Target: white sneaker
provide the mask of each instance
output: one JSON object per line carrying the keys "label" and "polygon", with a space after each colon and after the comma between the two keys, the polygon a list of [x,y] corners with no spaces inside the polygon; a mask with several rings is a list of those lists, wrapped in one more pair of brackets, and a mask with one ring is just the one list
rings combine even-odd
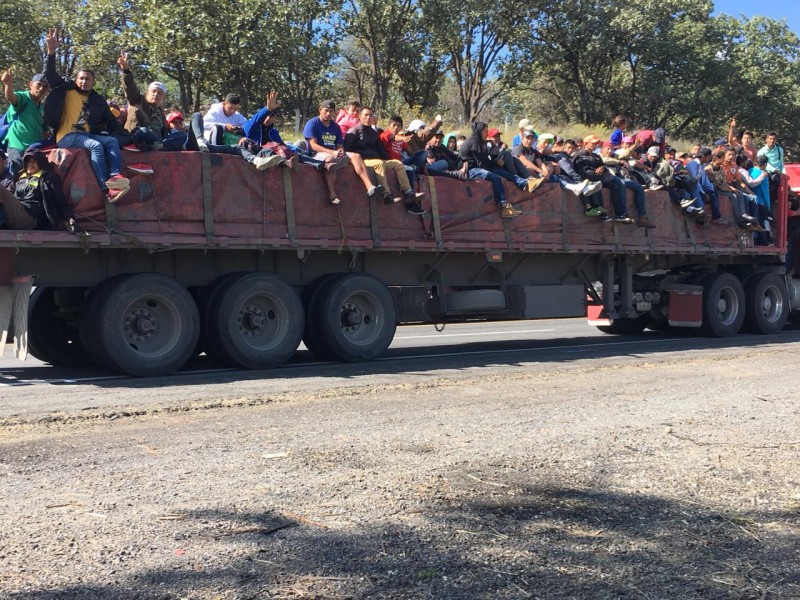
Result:
{"label": "white sneaker", "polygon": [[254,159],[252,164],[260,171],[265,170],[271,167],[277,166],[280,161],[283,160],[281,156],[276,154],[264,157],[257,157]]}
{"label": "white sneaker", "polygon": [[205,140],[201,138],[196,140],[197,142],[198,148],[200,152],[208,152],[210,151],[207,144]]}
{"label": "white sneaker", "polygon": [[580,196],[583,192],[585,186],[581,183],[575,183],[573,184],[565,184],[565,188],[573,192],[576,196]]}
{"label": "white sneaker", "polygon": [[680,204],[681,208],[686,208],[692,206],[694,203],[694,199],[691,198],[680,200]]}
{"label": "white sneaker", "polygon": [[586,184],[583,189],[582,192],[583,195],[592,195],[598,192],[602,189],[602,182],[599,181],[595,182],[589,182],[587,179],[585,182]]}

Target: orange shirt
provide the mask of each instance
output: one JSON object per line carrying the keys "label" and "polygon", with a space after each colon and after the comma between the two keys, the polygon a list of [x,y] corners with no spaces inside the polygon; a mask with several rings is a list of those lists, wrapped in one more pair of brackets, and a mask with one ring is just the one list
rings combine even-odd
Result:
{"label": "orange shirt", "polygon": [[723,165],[723,169],[725,176],[725,181],[729,184],[742,181],[741,175],[735,162],[724,162]]}

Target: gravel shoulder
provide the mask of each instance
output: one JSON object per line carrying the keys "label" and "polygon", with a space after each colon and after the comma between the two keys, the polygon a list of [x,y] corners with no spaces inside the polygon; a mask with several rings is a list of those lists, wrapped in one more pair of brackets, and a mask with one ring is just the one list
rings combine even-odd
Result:
{"label": "gravel shoulder", "polygon": [[569,363],[523,363],[376,379],[271,383],[265,392],[252,381],[239,388],[195,390],[186,394],[167,387],[139,410],[90,409],[27,418],[8,414],[0,426],[0,596],[14,598],[381,598],[654,598],[800,598],[800,403],[795,372],[785,366],[800,344],[789,344],[575,360]]}

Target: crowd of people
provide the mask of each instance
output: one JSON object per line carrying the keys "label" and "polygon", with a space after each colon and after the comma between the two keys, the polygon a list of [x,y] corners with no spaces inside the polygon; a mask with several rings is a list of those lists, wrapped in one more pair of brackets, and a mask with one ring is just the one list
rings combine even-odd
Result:
{"label": "crowd of people", "polygon": [[[333,99],[320,102],[318,114],[303,126],[303,139],[287,144],[276,127],[278,95],[270,91],[262,108],[249,118],[240,113],[240,97],[233,93],[187,120],[178,109],[165,110],[166,85],[154,80],[142,93],[134,79],[126,52],[117,59],[125,102],[121,107],[94,91],[95,75],[90,69],[79,69],[71,80],[56,73],[55,53],[59,45],[58,30],[50,29],[45,37],[46,56],[44,73],[33,75],[26,91],[15,91],[13,73],[9,68],[0,77],[9,106],[0,135],[8,154],[0,152],[0,226],[15,229],[51,229],[61,220],[74,229],[74,215],[42,151],[50,147],[88,149],[92,170],[109,203],[117,201],[130,190],[130,180],[122,174],[121,152],[189,150],[237,155],[260,170],[276,167],[296,169],[302,164],[322,172],[331,206],[342,202],[335,188],[338,171],[351,166],[371,199],[404,204],[408,213],[421,216],[423,193],[415,191],[418,178],[423,175],[489,182],[502,218],[512,218],[521,213],[507,200],[503,179],[529,193],[544,183],[555,183],[580,199],[587,217],[650,228],[656,227],[647,214],[646,191],[664,190],[686,215],[700,224],[724,224],[719,205],[721,197],[730,202],[737,225],[753,233],[757,244],[771,244],[772,211],[780,173],[784,173],[784,152],[774,132],[767,134],[764,146],[757,150],[750,130],[736,131],[736,120],[731,120],[727,138],[680,153],[668,145],[664,128],[630,131],[631,121],[624,114],[615,117],[608,141],[591,134],[580,140],[564,139],[551,133],[537,133],[528,118],[519,121],[519,132],[507,146],[500,131],[480,121],[473,123],[471,136],[443,132],[439,114],[430,124],[416,118],[405,127],[402,117],[392,116],[382,129],[372,108],[352,101],[338,111]],[[149,164],[133,162],[126,167],[135,173],[153,173]],[[610,189],[612,217],[603,204],[602,188]],[[393,194],[386,175],[393,172],[401,191]],[[627,190],[633,193],[636,219],[627,210]]]}

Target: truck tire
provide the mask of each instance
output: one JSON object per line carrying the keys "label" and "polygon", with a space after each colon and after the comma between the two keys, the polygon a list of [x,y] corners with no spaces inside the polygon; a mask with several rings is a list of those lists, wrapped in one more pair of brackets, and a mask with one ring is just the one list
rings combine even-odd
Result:
{"label": "truck tire", "polygon": [[56,289],[52,287],[37,287],[30,298],[28,309],[28,352],[39,360],[58,366],[73,367],[86,367],[91,365],[91,361],[87,355],[80,340],[77,319],[71,320],[57,316],[59,308],[55,301],[55,295]]}
{"label": "truck tire", "polygon": [[646,315],[631,319],[625,318],[612,320],[610,326],[600,325],[596,326],[598,330],[605,333],[619,335],[637,335],[642,334],[645,328],[648,324],[648,319]]}
{"label": "truck tire", "polygon": [[291,358],[300,343],[304,326],[304,314],[302,302],[294,289],[278,277],[270,273],[255,272],[251,273],[240,273],[226,280],[224,285],[215,295],[209,308],[207,337],[210,345],[226,364],[251,369],[265,369],[279,366]]}
{"label": "truck tire", "polygon": [[445,295],[445,304],[447,313],[476,313],[504,311],[506,308],[506,298],[503,290],[489,289],[478,289],[452,292]]}
{"label": "truck tire", "polygon": [[703,297],[702,301],[703,323],[702,328],[706,335],[717,337],[727,337],[735,335],[740,331],[745,317],[745,299],[743,287],[739,279],[731,273],[711,273],[696,283],[703,286]]}
{"label": "truck tire", "polygon": [[100,335],[98,315],[98,308],[106,293],[118,282],[130,277],[130,274],[120,274],[102,281],[89,291],[87,298],[81,308],[79,319],[79,335],[81,343],[90,361],[99,368],[110,371],[116,371],[115,366],[106,353]]}
{"label": "truck tire", "polygon": [[303,342],[308,350],[317,357],[323,360],[330,361],[337,360],[337,357],[327,343],[326,339],[322,336],[319,322],[320,306],[319,301],[323,294],[325,287],[333,280],[347,275],[338,272],[321,276],[316,279],[303,290],[302,298],[305,314],[305,323],[303,337]]}
{"label": "truck tire", "polygon": [[199,317],[196,304],[187,290],[172,278],[155,273],[139,273],[112,279],[100,289],[91,307],[93,314],[82,315],[82,322],[94,325],[86,331],[92,342],[94,355],[103,354],[108,358],[101,361],[116,371],[142,377],[165,375],[182,367],[192,355],[199,336]]}
{"label": "truck tire", "polygon": [[393,339],[397,322],[397,312],[393,297],[386,286],[374,276],[354,273],[335,278],[323,285],[318,303],[319,309],[316,321],[317,340],[323,340],[324,350],[329,350],[337,359],[348,362],[361,362],[375,359],[387,349]]}
{"label": "truck tire", "polygon": [[198,309],[200,321],[200,333],[197,345],[193,354],[195,357],[204,352],[207,357],[217,362],[224,362],[222,355],[218,352],[215,346],[209,342],[208,332],[214,325],[217,316],[211,312],[210,308],[212,304],[231,279],[243,273],[240,272],[224,274],[216,278],[197,292],[195,299]]}
{"label": "truck tire", "polygon": [[789,313],[789,299],[785,281],[779,276],[774,273],[758,273],[751,276],[744,284],[745,310],[744,328],[749,332],[763,334],[772,334],[781,331],[786,324]]}

